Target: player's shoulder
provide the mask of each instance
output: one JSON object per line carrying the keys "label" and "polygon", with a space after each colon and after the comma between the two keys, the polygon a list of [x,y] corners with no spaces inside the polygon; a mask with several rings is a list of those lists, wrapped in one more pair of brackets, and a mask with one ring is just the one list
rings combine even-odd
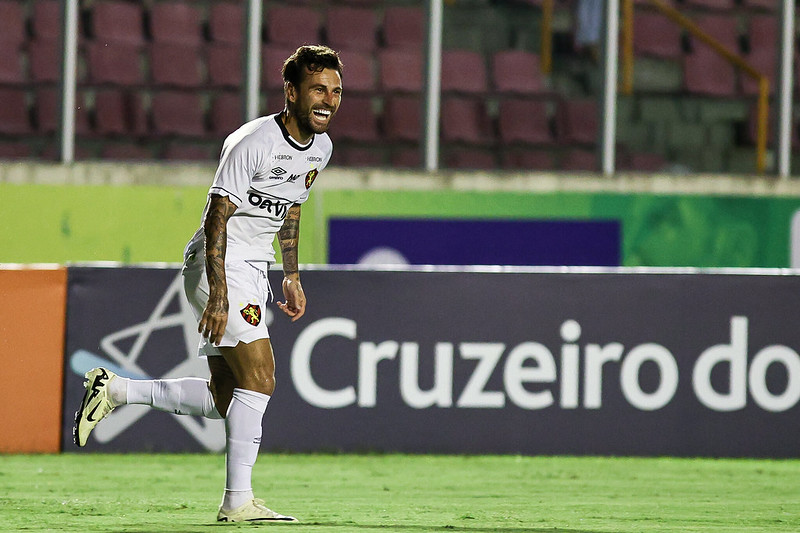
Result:
{"label": "player's shoulder", "polygon": [[333,143],[330,137],[327,133],[315,134],[315,144],[318,144],[318,148],[322,151],[328,154],[332,151],[333,147]]}
{"label": "player's shoulder", "polygon": [[257,118],[247,122],[229,135],[225,142],[228,145],[235,145],[245,147],[261,147],[274,144],[276,134],[280,136],[280,131],[276,124],[275,115],[270,115]]}

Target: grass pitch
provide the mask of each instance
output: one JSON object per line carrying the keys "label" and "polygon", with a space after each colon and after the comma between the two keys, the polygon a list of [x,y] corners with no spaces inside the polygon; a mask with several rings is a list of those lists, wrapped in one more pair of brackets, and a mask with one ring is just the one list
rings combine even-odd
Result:
{"label": "grass pitch", "polygon": [[301,525],[216,524],[215,519],[224,481],[224,459],[222,455],[69,454],[56,455],[0,455],[0,531],[147,532],[217,532],[255,527],[288,529],[296,532],[353,533],[383,532],[416,533],[444,531],[516,533],[685,532],[800,532],[800,461],[488,456],[328,455],[261,454],[254,471],[254,489],[275,511],[299,517]]}

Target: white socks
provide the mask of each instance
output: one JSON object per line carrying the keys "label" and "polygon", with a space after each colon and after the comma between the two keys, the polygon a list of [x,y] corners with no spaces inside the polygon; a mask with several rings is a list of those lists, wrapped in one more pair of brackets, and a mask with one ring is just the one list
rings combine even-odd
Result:
{"label": "white socks", "polygon": [[235,388],[231,402],[225,419],[227,436],[226,447],[226,488],[221,508],[232,510],[237,508],[251,500],[253,496],[251,480],[252,468],[257,458],[261,441],[263,416],[271,396],[248,390]]}
{"label": "white socks", "polygon": [[215,419],[223,418],[216,408],[207,380],[199,378],[190,378],[147,380],[133,380],[117,376],[108,383],[112,403],[116,405],[127,404],[141,404],[148,405],[160,410],[180,414],[199,416]]}

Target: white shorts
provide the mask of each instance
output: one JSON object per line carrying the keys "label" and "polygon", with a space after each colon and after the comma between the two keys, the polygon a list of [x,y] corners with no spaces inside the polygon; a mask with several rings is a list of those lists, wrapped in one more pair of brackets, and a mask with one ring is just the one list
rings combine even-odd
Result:
{"label": "white shorts", "polygon": [[[228,347],[236,346],[240,342],[249,343],[259,339],[269,338],[266,316],[268,312],[267,306],[271,294],[267,274],[268,262],[226,261],[225,266],[229,306],[228,320],[224,334],[219,346]],[[182,271],[185,294],[199,323],[208,299],[209,287],[205,269],[205,261],[203,257],[190,255],[185,259]],[[198,355],[202,357],[221,355],[219,349],[205,338],[201,338]]]}

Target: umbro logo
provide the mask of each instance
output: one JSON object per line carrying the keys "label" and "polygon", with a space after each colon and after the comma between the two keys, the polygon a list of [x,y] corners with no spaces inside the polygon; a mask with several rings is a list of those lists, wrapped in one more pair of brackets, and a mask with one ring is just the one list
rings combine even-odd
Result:
{"label": "umbro logo", "polygon": [[283,179],[283,175],[286,174],[286,170],[280,167],[275,167],[277,168],[272,169],[269,178],[271,180],[276,180]]}

